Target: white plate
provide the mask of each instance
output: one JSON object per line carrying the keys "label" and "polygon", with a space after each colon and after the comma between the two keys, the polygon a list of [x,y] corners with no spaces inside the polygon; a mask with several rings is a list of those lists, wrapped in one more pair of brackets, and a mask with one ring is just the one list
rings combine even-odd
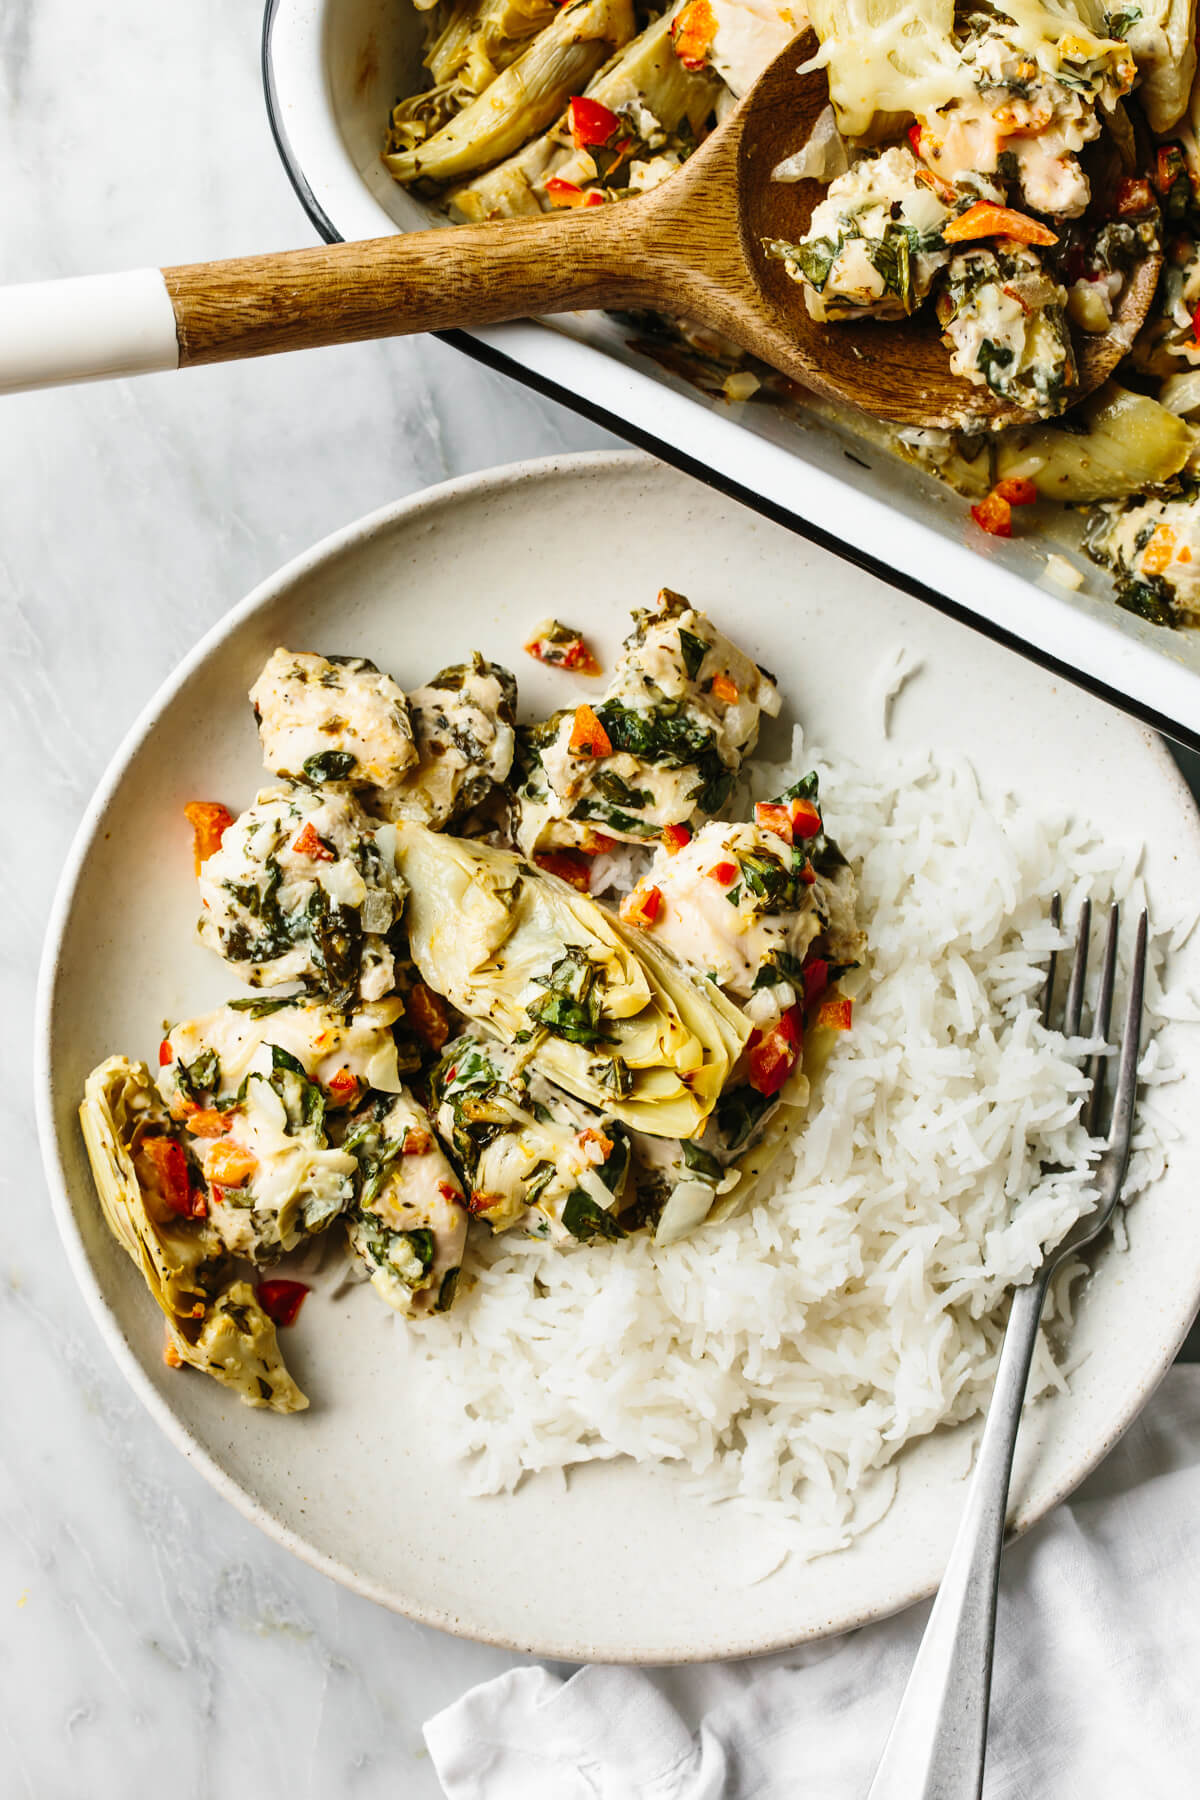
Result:
{"label": "white plate", "polygon": [[[365,1289],[338,1303],[314,1298],[285,1337],[288,1360],[314,1406],[292,1419],[247,1410],[212,1382],[163,1367],[161,1324],[130,1263],[109,1237],[92,1190],[74,1113],[86,1072],[110,1051],[153,1057],[162,1021],[216,1005],[234,986],[219,962],[192,942],[196,903],[184,802],[205,796],[240,805],[252,798],[261,770],[246,688],[276,643],[369,654],[408,686],[475,646],[519,671],[525,710],[543,713],[562,700],[561,678],[520,653],[527,627],[552,610],[586,624],[610,656],[635,606],[666,584],[686,593],[778,673],[787,702],[821,742],[887,758],[878,723],[878,673],[900,643],[925,662],[895,707],[896,739],[970,751],[987,786],[1127,823],[1146,835],[1148,880],[1165,901],[1200,892],[1200,843],[1192,804],[1162,745],[1126,718],[692,481],[632,453],[536,463],[457,481],[374,515],[321,544],[260,587],[199,645],[132,730],[88,812],[66,871],[51,923],[40,998],[38,1096],[46,1164],[66,1246],[91,1307],[131,1383],[174,1441],[236,1505],[280,1541],[361,1593],[446,1629],[553,1656],[660,1662],[757,1652],[839,1629],[906,1604],[936,1583],[961,1500],[964,1439],[943,1433],[906,1456],[897,1504],[881,1524],[843,1553],[746,1585],[761,1550],[761,1528],[730,1511],[688,1503],[670,1477],[630,1464],[590,1465],[572,1474],[566,1496],[554,1480],[528,1479],[515,1496],[470,1502],[405,1380],[402,1325]],[[1172,1358],[1200,1297],[1200,1143],[1182,1141],[1165,1180],[1136,1203],[1128,1255],[1108,1255],[1083,1307],[1071,1353],[1083,1360],[1069,1397],[1038,1405],[1024,1426],[1015,1493],[1022,1524],[1044,1512],[1092,1467],[1132,1417]]]}
{"label": "white plate", "polygon": [[[760,402],[736,405],[708,398],[629,347],[631,332],[599,312],[448,334],[459,347],[558,400],[952,616],[957,617],[1200,750],[1200,632],[1157,628],[1114,606],[1109,579],[1079,552],[1073,558],[1085,575],[1085,589],[1072,594],[1045,581],[1046,554],[1064,547],[1028,529],[1008,541],[985,538],[969,518],[967,503],[931,478],[801,413]],[[409,0],[265,0],[263,55],[268,110],[280,155],[313,225],[327,240],[369,238],[446,222],[392,181],[379,160],[383,134],[394,99],[419,87],[423,20]]]}

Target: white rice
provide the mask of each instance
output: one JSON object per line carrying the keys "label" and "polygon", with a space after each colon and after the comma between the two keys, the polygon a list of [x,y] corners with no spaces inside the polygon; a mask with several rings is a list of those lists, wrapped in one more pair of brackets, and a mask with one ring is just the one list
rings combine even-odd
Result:
{"label": "white rice", "polygon": [[[811,767],[819,769],[828,825],[860,872],[861,913],[870,941],[870,974],[807,1120],[766,1193],[744,1213],[662,1250],[645,1236],[565,1253],[513,1234],[474,1241],[475,1284],[452,1313],[412,1334],[413,1378],[428,1383],[456,1455],[469,1460],[468,1489],[482,1495],[513,1488],[525,1473],[625,1455],[675,1469],[709,1500],[733,1499],[773,1518],[796,1548],[812,1555],[842,1545],[886,1510],[894,1488],[893,1459],[910,1440],[978,1412],[989,1395],[1009,1292],[1095,1201],[1087,1172],[1095,1149],[1078,1120],[1087,1080],[1062,1037],[1043,1030],[1036,1016],[1045,960],[1053,944],[1070,942],[1080,899],[1119,900],[1129,916],[1144,904],[1138,849],[1012,802],[985,804],[967,763],[888,749],[886,777],[801,746],[789,767],[755,770],[756,794],[774,793]],[[1164,955],[1191,925],[1157,916],[1151,945],[1147,1025],[1195,1011],[1162,995]],[[1126,1191],[1131,1198],[1163,1169],[1168,1128],[1144,1100]],[[1142,1055],[1147,1094],[1173,1073],[1153,1037]],[[1045,1338],[1035,1361],[1031,1394],[1063,1382]],[[1056,1280],[1047,1317],[1067,1314],[1078,1263]],[[1050,894],[1063,891],[1066,927],[1057,939],[1048,922]]]}

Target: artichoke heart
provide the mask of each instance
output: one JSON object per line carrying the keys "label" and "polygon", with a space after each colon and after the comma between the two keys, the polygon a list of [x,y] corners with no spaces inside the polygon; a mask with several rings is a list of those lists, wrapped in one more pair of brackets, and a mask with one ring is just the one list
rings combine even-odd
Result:
{"label": "artichoke heart", "polygon": [[697,981],[656,945],[634,941],[603,908],[513,853],[431,832],[420,825],[400,824],[397,863],[413,894],[408,917],[411,953],[424,981],[473,1021],[510,1043],[526,1045],[530,1065],[580,1099],[651,1135],[691,1137],[709,1115],[749,1035],[750,1025],[711,983]]}
{"label": "artichoke heart", "polygon": [[597,69],[634,35],[632,0],[569,0],[522,54],[477,97],[438,131],[410,149],[384,155],[383,163],[398,181],[448,182],[502,160],[555,120],[571,95],[581,92]]}
{"label": "artichoke heart", "polygon": [[169,1347],[180,1362],[206,1373],[238,1394],[245,1404],[285,1413],[306,1409],[308,1402],[287,1372],[278,1348],[275,1327],[245,1280],[231,1279],[231,1267],[217,1233],[206,1219],[175,1217],[156,1203],[139,1170],[139,1155],[148,1141],[168,1138],[172,1124],[146,1065],[113,1056],[89,1075],[79,1115],[95,1183],[108,1227],[139,1270],[166,1319]]}
{"label": "artichoke heart", "polygon": [[[664,145],[685,125],[695,141],[716,105],[723,84],[707,70],[689,72],[674,52],[672,30],[682,0],[634,38],[613,61],[601,69],[585,89],[585,95],[618,114],[639,146],[650,139],[646,152]],[[545,180],[560,173],[578,155],[556,121],[553,129],[524,146],[504,162],[448,196],[448,203],[468,221],[542,211],[551,204],[545,197]]]}

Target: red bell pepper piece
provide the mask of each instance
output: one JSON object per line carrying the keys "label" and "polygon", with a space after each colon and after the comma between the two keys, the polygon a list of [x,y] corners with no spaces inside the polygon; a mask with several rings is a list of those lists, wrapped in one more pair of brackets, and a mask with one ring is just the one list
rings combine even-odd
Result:
{"label": "red bell pepper piece", "polygon": [[574,144],[577,149],[606,145],[622,126],[618,115],[603,104],[582,95],[571,99],[568,105],[568,120]]}
{"label": "red bell pepper piece", "polygon": [[195,873],[199,875],[202,864],[219,848],[225,831],[233,821],[233,816],[225,806],[218,803],[194,801],[186,804],[184,808],[185,816],[192,825]]}
{"label": "red bell pepper piece", "polygon": [[180,1145],[174,1140],[165,1136],[145,1137],[140,1148],[141,1155],[150,1172],[150,1180],[154,1191],[172,1214],[185,1219],[203,1215],[203,1211],[197,1212],[186,1157]]}
{"label": "red bell pepper piece", "polygon": [[292,1279],[270,1278],[259,1282],[257,1289],[257,1297],[263,1310],[277,1326],[286,1327],[294,1323],[310,1287],[306,1284]]}
{"label": "red bell pepper piece", "polygon": [[971,515],[980,528],[989,534],[1004,537],[1012,537],[1011,503],[997,492],[992,492],[979,504],[970,508]]}
{"label": "red bell pepper piece", "polygon": [[1058,242],[1057,235],[1041,223],[1013,209],[986,202],[977,202],[943,226],[941,234],[944,242],[955,243],[997,236],[1032,245],[1049,246]]}
{"label": "red bell pepper piece", "polygon": [[589,856],[578,850],[562,849],[534,853],[533,861],[535,865],[565,881],[580,892],[590,892],[591,861]]}
{"label": "red bell pepper piece", "polygon": [[786,843],[791,844],[793,839],[793,827],[791,815],[786,805],[774,803],[758,802],[755,807],[755,822],[760,828],[771,832],[783,839]]}
{"label": "red bell pepper piece", "polygon": [[669,824],[664,827],[661,834],[664,847],[670,855],[676,854],[690,843],[693,835],[691,828],[685,824]]}
{"label": "red bell pepper piece", "polygon": [[804,839],[816,836],[822,831],[823,825],[819,810],[809,801],[799,798],[791,800],[790,807],[793,837]]}
{"label": "red bell pepper piece", "polygon": [[316,832],[310,819],[291,846],[293,854],[320,861],[329,860],[336,860],[334,851],[327,846]]}
{"label": "red bell pepper piece", "polygon": [[584,703],[576,708],[568,747],[573,754],[603,758],[612,755],[611,741],[602,723],[591,707]]}
{"label": "red bell pepper piece", "polygon": [[1011,506],[1027,506],[1035,503],[1038,497],[1038,491],[1035,483],[1029,478],[1010,477],[999,481],[994,488],[994,493]]}
{"label": "red bell pepper piece", "polygon": [[206,1173],[210,1182],[223,1188],[241,1188],[251,1179],[258,1167],[258,1160],[250,1150],[234,1143],[216,1142],[206,1158]]}
{"label": "red bell pepper piece", "polygon": [[750,1085],[759,1093],[772,1098],[782,1089],[799,1056],[802,1038],[799,1008],[795,1007],[784,1014],[773,1028],[766,1034],[756,1031],[752,1034],[747,1047]]}
{"label": "red bell pepper piece", "polygon": [[663,898],[660,888],[652,885],[638,884],[622,902],[619,910],[622,921],[628,925],[645,927],[653,924],[662,910]]}
{"label": "red bell pepper piece", "polygon": [[823,995],[828,985],[828,973],[829,965],[826,959],[814,958],[803,969],[804,987],[804,1001],[806,1009],[811,1008]]}
{"label": "red bell pepper piece", "polygon": [[673,21],[670,32],[675,53],[685,68],[693,72],[701,71],[706,67],[707,53],[715,40],[717,25],[709,0],[690,0]]}
{"label": "red bell pepper piece", "polygon": [[327,1084],[328,1095],[339,1105],[350,1105],[359,1092],[359,1079],[349,1068],[342,1068],[335,1073]]}

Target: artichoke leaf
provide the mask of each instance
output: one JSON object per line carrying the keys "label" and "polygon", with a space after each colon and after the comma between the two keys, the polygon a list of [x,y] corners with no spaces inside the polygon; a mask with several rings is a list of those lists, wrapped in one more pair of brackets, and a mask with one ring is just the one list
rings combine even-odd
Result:
{"label": "artichoke leaf", "polygon": [[134,1159],[145,1138],[169,1134],[171,1122],[146,1065],[112,1056],[89,1075],[79,1115],[102,1212],[115,1239],[130,1256],[166,1320],[169,1341],[180,1361],[209,1375],[238,1394],[245,1404],[286,1413],[305,1409],[309,1404],[286,1370],[278,1348],[275,1325],[263,1311],[247,1281],[229,1280],[229,1265],[217,1233],[206,1220],[163,1220],[152,1217]]}
{"label": "artichoke leaf", "polygon": [[[423,980],[472,1021],[509,1043],[526,1044],[531,1065],[570,1093],[631,1126],[659,1136],[691,1137],[708,1116],[750,1032],[749,1024],[713,985],[695,980],[653,943],[636,942],[601,906],[512,853],[404,824],[398,826],[398,864],[411,888],[408,922],[411,953]],[[584,973],[595,1010],[595,1029],[587,1029],[587,1007],[575,1007],[582,1026],[545,1022],[558,968],[572,964]],[[569,1014],[573,1002],[563,993],[562,1009]]]}
{"label": "artichoke leaf", "polygon": [[1022,477],[1034,480],[1040,496],[1065,502],[1085,503],[1124,497],[1163,484],[1182,469],[1194,447],[1194,433],[1184,421],[1155,400],[1109,383],[1073,413],[1072,420],[1086,425],[1085,432],[1067,431],[1048,424],[1006,433],[996,445],[996,479]]}
{"label": "artichoke leaf", "polygon": [[[626,107],[648,110],[669,138],[686,121],[697,136],[715,107],[723,83],[708,70],[688,72],[674,51],[671,36],[672,22],[686,0],[681,0],[644,30],[590,80],[584,94],[618,114]],[[470,183],[449,193],[448,204],[464,218],[472,221],[539,212],[543,207],[544,182],[577,155],[557,121],[552,129]]]}
{"label": "artichoke leaf", "polygon": [[1170,132],[1188,112],[1191,99],[1191,124],[1195,125],[1197,102],[1193,92],[1197,68],[1195,0],[1140,0],[1138,12],[1124,38],[1141,76],[1136,96],[1152,132],[1161,135]]}
{"label": "artichoke leaf", "polygon": [[555,0],[485,0],[481,6],[474,0],[457,0],[424,59],[436,85],[459,83],[473,96],[477,96],[516,59],[529,40],[552,21],[557,11]]}
{"label": "artichoke leaf", "polygon": [[398,181],[448,182],[500,161],[557,118],[572,94],[579,93],[602,63],[633,36],[634,22],[631,0],[569,0],[522,54],[475,99],[437,132],[409,150],[383,155],[384,164]]}

